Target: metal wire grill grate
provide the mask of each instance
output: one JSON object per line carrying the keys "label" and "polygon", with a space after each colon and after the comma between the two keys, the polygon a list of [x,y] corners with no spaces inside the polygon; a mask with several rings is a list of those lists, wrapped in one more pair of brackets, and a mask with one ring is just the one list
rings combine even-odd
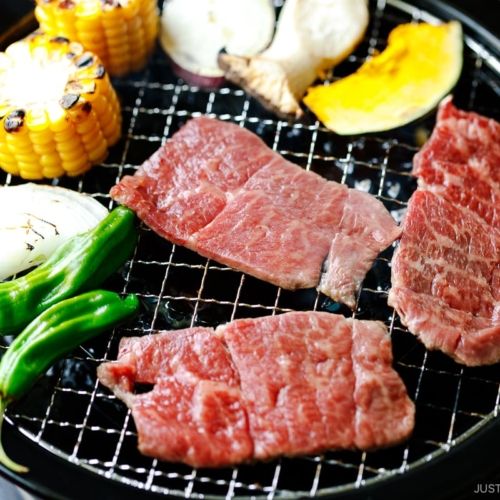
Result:
{"label": "metal wire grill grate", "polygon": [[[363,284],[354,316],[359,319],[378,319],[389,326],[392,338],[395,364],[417,406],[416,428],[411,440],[403,445],[371,453],[333,452],[318,456],[280,459],[269,463],[212,470],[193,470],[183,465],[163,463],[140,455],[136,449],[137,435],[129,410],[96,381],[96,367],[104,360],[115,359],[120,337],[197,325],[212,326],[238,318],[260,316],[295,310],[325,310],[351,316],[353,312],[312,290],[288,292],[205,259],[181,247],[173,246],[143,226],[135,253],[122,271],[106,283],[107,288],[126,293],[137,293],[142,303],[142,314],[136,320],[86,344],[47,373],[23,400],[7,409],[7,420],[37,443],[73,463],[135,488],[182,497],[278,497],[319,496],[356,488],[409,470],[451,449],[497,415],[499,406],[500,367],[463,368],[440,353],[426,351],[387,305],[392,247],[379,256]],[[174,77],[160,49],[145,72],[135,77],[113,81],[123,104],[124,138],[114,148],[105,163],[78,179],[60,178],[59,185],[88,193],[110,208],[114,207],[108,191],[123,175],[130,174],[190,118],[205,113],[240,124],[259,135],[268,145],[293,162],[328,178],[368,192],[382,200],[396,219],[400,219],[417,182],[410,176],[412,157],[432,129],[434,116],[395,131],[358,137],[338,137],[313,120],[308,125],[282,123],[236,87],[229,86],[216,91],[206,91],[184,85]],[[483,45],[468,34],[463,74],[455,92],[455,105],[500,119],[500,64]],[[384,48],[388,33],[399,23],[435,19],[407,2],[371,0],[371,24],[364,41],[350,58],[337,68],[332,78],[340,78],[356,69],[367,57]],[[15,184],[21,181],[2,173],[1,184]]]}

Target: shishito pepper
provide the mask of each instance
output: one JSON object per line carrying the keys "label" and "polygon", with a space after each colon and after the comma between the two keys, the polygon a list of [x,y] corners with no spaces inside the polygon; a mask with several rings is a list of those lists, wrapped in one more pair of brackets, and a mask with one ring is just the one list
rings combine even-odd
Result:
{"label": "shishito pepper", "polygon": [[[126,296],[123,300],[118,293],[101,290],[95,290],[59,302],[46,310],[29,324],[8,348],[0,362],[0,430],[5,408],[10,402],[23,396],[43,373],[58,360],[67,355],[81,344],[106,330],[132,318],[138,313],[140,305],[137,296],[133,294]],[[17,472],[27,472],[25,467],[14,462],[7,456],[0,442],[0,463]]]}
{"label": "shishito pepper", "polygon": [[120,268],[131,254],[136,244],[138,236],[134,211],[120,205],[91,230],[69,239],[62,245],[42,264],[24,276],[14,280],[0,283],[0,334],[4,335],[18,333],[35,318],[52,305],[62,300],[86,291],[98,288],[105,280]]}

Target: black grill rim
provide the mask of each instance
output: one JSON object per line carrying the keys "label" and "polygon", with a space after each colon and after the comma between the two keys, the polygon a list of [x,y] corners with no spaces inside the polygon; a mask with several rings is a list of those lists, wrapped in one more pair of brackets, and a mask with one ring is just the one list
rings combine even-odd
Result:
{"label": "black grill rim", "polygon": [[[439,499],[459,499],[465,489],[471,494],[478,484],[483,484],[497,472],[495,451],[500,444],[500,422],[494,417],[484,425],[470,438],[457,445],[449,453],[441,453],[430,461],[406,472],[402,475],[395,475],[375,484],[366,485],[361,489],[333,495],[337,499],[359,499],[366,498],[377,499],[400,498],[403,490],[405,499],[425,497]],[[27,476],[19,476],[0,466],[0,474],[39,497],[54,500],[98,498],[115,499],[155,499],[168,497],[141,490],[134,489],[125,484],[110,480],[84,468],[72,464],[28,439],[12,425],[4,425],[3,440],[7,452],[12,458],[28,465],[32,469]],[[479,22],[440,0],[416,0],[418,7],[446,18],[455,18],[462,22],[465,33],[474,34],[475,38],[484,43],[494,55],[500,55],[500,40],[481,26]],[[328,494],[317,497],[329,498]]]}

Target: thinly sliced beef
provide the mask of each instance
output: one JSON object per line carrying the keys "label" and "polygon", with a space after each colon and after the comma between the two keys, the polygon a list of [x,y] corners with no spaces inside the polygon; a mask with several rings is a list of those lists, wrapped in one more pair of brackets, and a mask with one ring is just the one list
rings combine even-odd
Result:
{"label": "thinly sliced beef", "polygon": [[112,198],[133,209],[148,226],[171,242],[183,245],[204,256],[286,289],[319,287],[322,266],[330,251],[325,277],[321,282],[320,291],[353,307],[355,303],[354,295],[377,255],[399,237],[400,229],[380,201],[370,195],[349,189],[344,185],[329,181],[286,160],[266,146],[256,135],[234,124],[204,117],[190,120],[131,177],[126,175],[111,191]]}
{"label": "thinly sliced beef", "polygon": [[436,160],[429,163],[419,179],[420,189],[431,191],[454,204],[470,211],[480,217],[488,224],[500,229],[500,186],[496,185],[490,178],[486,177],[469,165]]}
{"label": "thinly sliced beef", "polygon": [[189,237],[211,222],[222,210],[233,193],[243,186],[250,176],[264,166],[282,161],[280,155],[264,146],[260,138],[233,124],[223,124],[217,120],[203,117],[191,120],[174,135],[169,142],[143,163],[134,176],[125,176],[111,191],[111,196],[121,203],[132,208],[145,223],[160,235],[177,244],[184,245]]}
{"label": "thinly sliced beef", "polygon": [[415,156],[413,166],[414,175],[425,179],[426,170],[435,161],[441,161],[469,166],[478,172],[484,180],[490,180],[498,184],[500,180],[500,172],[497,166],[500,162],[500,124],[494,120],[478,114],[457,109],[452,102],[452,97],[448,96],[439,105],[436,124],[431,136],[424,146]]}
{"label": "thinly sliced beef", "polygon": [[418,179],[420,188],[432,191],[448,200],[473,212],[495,227],[500,227],[500,171],[497,167],[500,163],[500,124],[494,120],[487,118],[476,113],[459,110],[452,104],[452,99],[448,96],[439,106],[436,125],[430,138],[413,159],[413,173]]}
{"label": "thinly sliced beef", "polygon": [[[235,464],[260,459],[315,453],[331,449],[373,449],[397,444],[410,436],[414,423],[414,407],[399,376],[393,368],[390,339],[382,323],[349,319],[328,313],[312,312],[295,312],[262,318],[237,320],[215,329],[195,328],[122,340],[117,361],[100,364],[98,371],[99,379],[130,407],[138,430],[140,452],[163,460],[178,461],[197,467],[210,467]],[[136,383],[155,384],[152,392],[133,394]]]}
{"label": "thinly sliced beef", "polygon": [[318,452],[327,449],[343,449],[358,448],[366,450],[398,443],[409,436],[413,427],[414,410],[403,383],[392,367],[391,343],[384,326],[380,322],[354,320],[327,313],[295,312],[266,318],[238,320],[218,328],[217,332],[226,342],[241,380],[242,393],[246,403],[251,433],[254,440],[256,458],[264,459],[282,454],[289,455]]}
{"label": "thinly sliced beef", "polygon": [[354,309],[355,303],[355,293],[358,289],[377,256],[401,235],[401,228],[394,224],[394,220],[387,210],[380,210],[379,203],[373,196],[361,191],[349,190],[342,217],[330,246],[325,270],[322,274],[318,290],[337,301],[344,303]]}
{"label": "thinly sliced beef", "polygon": [[342,208],[348,196],[347,186],[329,182],[288,162],[266,166],[250,178],[238,195],[232,198],[218,217],[190,239],[191,246],[203,255],[287,289],[308,288],[315,287],[319,282],[322,265],[333,237],[339,225],[342,214]]}
{"label": "thinly sliced beef", "polygon": [[[238,378],[226,349],[210,328],[193,328],[178,332],[170,332],[138,338],[122,339],[117,362],[101,364],[98,369],[98,375],[102,383],[113,390],[117,396],[124,401],[131,410],[139,437],[139,449],[143,454],[174,462],[182,462],[195,466],[219,466],[246,461],[253,456],[253,444],[249,434],[246,412],[242,404]],[[153,384],[154,388],[149,392],[138,394],[133,393],[135,384]]]}
{"label": "thinly sliced beef", "polygon": [[429,140],[414,158],[414,173],[419,176],[419,189],[412,195],[402,224],[403,234],[392,263],[392,288],[389,294],[389,303],[397,310],[403,323],[430,349],[439,349],[461,363],[472,366],[496,363],[500,360],[500,235],[498,204],[500,192],[496,183],[495,162],[500,161],[500,124],[479,115],[456,110],[448,97],[440,105],[437,124]]}
{"label": "thinly sliced beef", "polygon": [[[413,195],[403,222],[403,235],[392,262],[392,288],[389,294],[389,304],[395,307],[410,330],[417,335],[429,349],[439,349],[460,362],[468,365],[487,364],[493,363],[500,359],[500,232],[488,225],[480,218],[429,191],[417,190]],[[492,342],[496,330],[496,347]]]}
{"label": "thinly sliced beef", "polygon": [[256,458],[265,459],[283,454],[292,455],[338,448],[346,449],[353,448],[355,443],[355,432],[354,425],[356,410],[354,398],[355,382],[351,355],[352,347],[352,322],[346,321],[342,316],[325,313],[291,313],[257,320],[250,319],[241,320],[219,327],[218,334],[223,336],[241,378],[241,386],[248,411],[250,430],[254,440]]}

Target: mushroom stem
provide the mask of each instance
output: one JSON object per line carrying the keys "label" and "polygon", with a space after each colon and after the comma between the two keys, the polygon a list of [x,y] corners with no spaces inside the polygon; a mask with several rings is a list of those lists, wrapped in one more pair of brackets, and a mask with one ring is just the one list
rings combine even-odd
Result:
{"label": "mushroom stem", "polygon": [[223,70],[227,79],[237,84],[260,101],[264,106],[284,119],[300,119],[304,113],[300,105],[300,101],[310,85],[329,68],[337,64],[351,53],[364,35],[369,19],[367,0],[286,0],[278,21],[278,26],[272,43],[264,52],[252,57],[244,57],[223,53],[219,54],[218,63]]}

